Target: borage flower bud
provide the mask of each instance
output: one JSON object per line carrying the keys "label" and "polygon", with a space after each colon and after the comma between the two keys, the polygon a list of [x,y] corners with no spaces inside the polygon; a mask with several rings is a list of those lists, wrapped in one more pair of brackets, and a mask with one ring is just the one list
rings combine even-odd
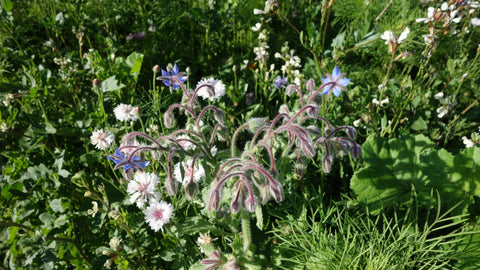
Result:
{"label": "borage flower bud", "polygon": [[168,128],[172,128],[174,124],[174,120],[172,116],[167,112],[166,112],[163,117],[165,126]]}
{"label": "borage flower bud", "polygon": [[293,85],[289,85],[287,88],[286,86],[285,93],[288,97],[289,96],[293,95],[296,92],[295,87],[297,86]]}
{"label": "borage flower bud", "polygon": [[350,151],[351,155],[352,153],[353,158],[357,159],[361,155],[362,151],[361,146],[355,143],[351,148]]}
{"label": "borage flower bud", "polygon": [[167,177],[165,181],[165,186],[167,190],[167,193],[171,196],[175,196],[177,193],[178,189],[178,185],[176,181],[172,178],[171,177]]}
{"label": "borage flower bud", "polygon": [[319,112],[319,107],[313,104],[310,104],[306,111],[308,115],[308,116],[313,117],[314,117],[318,116]]}
{"label": "borage flower bud", "polygon": [[314,81],[313,79],[309,79],[306,84],[306,90],[310,93],[312,93],[314,89]]}
{"label": "borage flower bud", "polygon": [[346,130],[345,130],[348,137],[354,140],[357,138],[357,132],[355,128],[351,127],[347,127]]}
{"label": "borage flower bud", "polygon": [[314,157],[316,153],[315,150],[315,149],[311,143],[301,143],[301,149],[305,156],[310,159]]}
{"label": "borage flower bud", "polygon": [[305,165],[304,164],[301,160],[300,158],[295,165],[295,174],[299,180],[300,179],[303,177],[305,169]]}
{"label": "borage flower bud", "polygon": [[198,184],[193,181],[189,181],[185,186],[185,190],[186,196],[188,200],[192,200],[195,196],[197,194],[199,187],[198,189]]}
{"label": "borage flower bud", "polygon": [[283,192],[283,186],[278,182],[274,182],[269,185],[271,195],[272,195],[277,203],[283,201],[284,197]]}
{"label": "borage flower bud", "polygon": [[253,133],[255,133],[259,129],[264,126],[266,126],[268,125],[267,118],[253,118],[249,119],[247,123],[248,123],[248,129]]}
{"label": "borage flower bud", "polygon": [[239,270],[241,269],[236,262],[236,260],[234,259],[232,259],[227,262],[227,263],[223,265],[222,270]]}
{"label": "borage flower bud", "polygon": [[248,196],[243,203],[246,210],[252,213],[256,211],[255,210],[257,206],[258,202],[257,198],[253,195],[251,193],[251,196]]}
{"label": "borage flower bud", "polygon": [[219,124],[224,125],[225,121],[225,116],[223,115],[225,115],[223,111],[219,110],[214,112],[214,118]]}
{"label": "borage flower bud", "polygon": [[289,110],[287,105],[283,104],[284,105],[281,105],[279,109],[279,113],[282,113],[289,114]]}
{"label": "borage flower bud", "polygon": [[329,155],[324,155],[322,158],[322,166],[323,170],[325,173],[329,173],[331,171],[331,167],[333,162],[333,156],[328,154]]}
{"label": "borage flower bud", "polygon": [[263,185],[260,187],[259,188],[260,200],[262,205],[265,205],[268,201],[270,199],[270,195],[269,184],[267,183],[268,184]]}
{"label": "borage flower bud", "polygon": [[221,199],[221,198],[220,190],[216,188],[213,189],[212,189],[211,193],[210,193],[208,202],[207,207],[208,210],[211,211],[213,210],[218,211],[220,205]]}
{"label": "borage flower bud", "polygon": [[306,127],[306,130],[311,133],[317,136],[323,135],[322,134],[321,129],[316,126],[312,125],[310,125]]}

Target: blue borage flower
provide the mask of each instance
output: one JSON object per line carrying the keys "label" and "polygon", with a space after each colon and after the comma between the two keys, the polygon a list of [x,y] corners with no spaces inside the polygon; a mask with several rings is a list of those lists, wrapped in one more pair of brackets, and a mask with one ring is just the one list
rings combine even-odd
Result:
{"label": "blue borage flower", "polygon": [[332,83],[324,87],[323,91],[320,95],[330,94],[332,92],[337,97],[340,95],[342,90],[346,91],[346,86],[350,83],[350,79],[344,78],[343,77],[347,74],[345,73],[341,73],[339,68],[335,66],[335,67],[332,72],[332,74],[328,74],[327,73],[326,78],[321,77],[322,82],[324,85],[328,83]]}
{"label": "blue borage flower", "polygon": [[167,86],[174,89],[175,90],[177,90],[180,86],[178,82],[179,80],[182,84],[183,83],[187,80],[187,76],[183,76],[187,73],[183,72],[179,72],[178,65],[177,67],[176,63],[171,71],[168,67],[166,71],[162,69],[161,70],[162,76],[157,77],[157,80],[162,80],[163,83]]}
{"label": "blue borage flower", "polygon": [[123,171],[127,179],[131,179],[132,171],[135,169],[143,170],[144,168],[150,164],[150,161],[145,161],[140,158],[141,157],[135,156],[129,158],[128,154],[127,156],[126,156],[121,153],[117,147],[115,154],[116,155],[108,155],[107,158],[115,163],[115,167],[114,168],[115,170],[121,167],[123,167]]}
{"label": "blue borage flower", "polygon": [[288,82],[288,81],[287,77],[283,78],[282,79],[280,75],[278,75],[274,80],[274,85],[276,89],[283,88],[285,88]]}

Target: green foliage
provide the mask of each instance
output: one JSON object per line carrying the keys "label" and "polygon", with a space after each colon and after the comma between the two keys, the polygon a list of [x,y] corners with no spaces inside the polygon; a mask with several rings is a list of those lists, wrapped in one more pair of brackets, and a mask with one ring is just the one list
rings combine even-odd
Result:
{"label": "green foliage", "polygon": [[446,208],[461,203],[454,212],[461,213],[467,213],[469,208],[475,204],[474,198],[480,194],[478,173],[480,172],[480,149],[476,147],[468,148],[454,155],[443,149],[436,150],[433,142],[423,135],[411,135],[392,139],[371,137],[362,145],[362,152],[365,163],[365,167],[355,172],[351,181],[351,188],[356,194],[359,202],[367,204],[372,213],[378,213],[385,208],[408,205],[414,198],[418,198],[420,203],[432,201],[432,191],[440,193]]}
{"label": "green foliage", "polygon": [[[432,216],[428,223],[424,224],[418,213],[412,212],[401,217],[387,215],[383,212],[376,217],[372,217],[361,209],[357,208],[350,209],[340,205],[327,207],[303,207],[301,213],[294,215],[290,215],[285,219],[278,222],[273,229],[275,245],[273,252],[277,253],[276,269],[316,269],[320,267],[324,269],[472,269],[478,266],[477,254],[469,253],[472,257],[468,257],[466,250],[475,250],[478,244],[478,240],[471,241],[478,236],[473,227],[466,229],[460,229],[467,220],[466,215],[451,215],[452,209],[446,211],[442,214],[440,209],[436,212],[427,211],[426,216]],[[462,268],[455,267],[456,261],[461,261]],[[412,204],[410,209],[415,210],[416,204]]]}

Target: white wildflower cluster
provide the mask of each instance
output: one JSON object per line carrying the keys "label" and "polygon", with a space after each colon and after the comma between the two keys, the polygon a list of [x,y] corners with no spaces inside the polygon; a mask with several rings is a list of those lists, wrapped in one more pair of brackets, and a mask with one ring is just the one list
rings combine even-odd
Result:
{"label": "white wildflower cluster", "polygon": [[283,77],[288,77],[290,81],[299,86],[303,80],[303,75],[300,71],[301,65],[301,58],[295,55],[295,50],[290,48],[287,41],[282,45],[281,52],[277,52],[274,56],[275,58],[284,60],[284,64],[281,67]]}
{"label": "white wildflower cluster", "polygon": [[480,145],[480,129],[479,127],[479,132],[473,132],[470,136],[470,138],[468,138],[465,136],[462,137],[463,142],[466,148],[473,147],[476,145]]}
{"label": "white wildflower cluster", "polygon": [[[431,47],[435,46],[438,39],[438,33],[449,34],[455,35],[457,32],[455,25],[460,23],[463,18],[470,18],[471,25],[475,27],[480,24],[480,18],[472,18],[472,14],[480,7],[480,3],[477,1],[471,1],[468,0],[464,1],[456,1],[442,2],[439,8],[429,7],[427,11],[427,18],[420,18],[416,19],[416,22],[422,22],[429,25],[429,34],[422,36],[426,44]],[[468,34],[468,27],[464,29]]]}
{"label": "white wildflower cluster", "polygon": [[169,203],[161,201],[161,195],[158,190],[159,178],[157,174],[138,171],[135,175],[132,181],[129,182],[127,189],[127,193],[129,194],[131,203],[136,203],[137,207],[143,210],[144,208],[145,219],[146,223],[156,232],[159,230],[163,230],[163,225],[169,222],[173,214],[173,206]]}
{"label": "white wildflower cluster", "polygon": [[455,100],[455,95],[444,97],[444,93],[442,92],[440,92],[435,95],[434,96],[435,99],[439,100],[442,105],[441,107],[437,108],[436,112],[437,112],[439,118],[443,118],[447,113],[453,109],[453,108],[457,103]]}
{"label": "white wildflower cluster", "polygon": [[398,38],[394,32],[389,30],[384,32],[381,36],[381,39],[385,40],[385,44],[388,45],[389,51],[389,52],[394,53],[400,45],[400,44],[404,42],[408,36],[409,32],[410,34],[410,30],[407,26]]}
{"label": "white wildflower cluster", "polygon": [[11,93],[6,93],[8,94],[2,95],[3,99],[2,102],[5,107],[9,107],[9,105],[13,102],[14,98],[14,95]]}
{"label": "white wildflower cluster", "polygon": [[253,49],[256,56],[255,60],[259,62],[259,67],[261,65],[265,66],[269,55],[268,48],[269,50],[269,46],[267,43],[267,30],[265,29],[259,29],[258,42],[259,42],[258,46]]}

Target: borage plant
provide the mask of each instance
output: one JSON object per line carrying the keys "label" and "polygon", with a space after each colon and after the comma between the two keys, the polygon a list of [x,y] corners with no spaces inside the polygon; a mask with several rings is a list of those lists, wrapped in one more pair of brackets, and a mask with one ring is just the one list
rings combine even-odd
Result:
{"label": "borage plant", "polygon": [[[350,126],[335,127],[326,119],[319,115],[322,99],[333,92],[337,97],[349,82],[336,66],[332,75],[328,73],[322,84],[316,89],[312,78],[306,84],[306,94],[299,86],[293,85],[286,86],[286,95],[298,98],[295,109],[282,104],[277,115],[271,122],[265,118],[252,118],[237,128],[230,137],[224,112],[211,103],[225,95],[225,87],[221,81],[212,78],[200,81],[194,90],[188,90],[184,84],[186,78],[176,65],[172,70],[162,71],[162,76],[158,77],[172,91],[180,88],[184,95],[181,103],[171,105],[163,116],[165,126],[170,129],[175,126],[177,111],[183,112],[187,117],[183,128],[177,129],[170,134],[154,138],[142,132],[132,132],[123,136],[122,142],[115,155],[108,155],[116,164],[115,169],[122,168],[125,178],[129,179],[128,190],[131,203],[136,202],[137,206],[144,211],[146,221],[154,231],[159,231],[168,222],[174,210],[170,204],[161,201],[161,196],[157,190],[158,175],[142,172],[150,164],[145,159],[149,152],[165,170],[166,176],[164,183],[165,189],[170,196],[175,196],[178,192],[178,183],[182,184],[187,199],[196,202],[200,199],[209,211],[224,211],[222,205],[227,204],[231,215],[239,215],[242,225],[243,252],[234,250],[234,254],[242,254],[245,258],[251,244],[250,220],[260,204],[264,205],[272,197],[277,202],[284,200],[283,179],[278,178],[279,172],[275,161],[286,157],[296,160],[297,175],[302,175],[301,169],[305,159],[313,159],[319,150],[322,155],[323,172],[328,173],[337,154],[348,152],[355,158],[361,155],[361,146],[355,142],[357,130]],[[224,266],[230,269],[238,268],[244,260],[230,256],[230,261],[222,255],[222,251],[211,249],[209,258],[202,260],[202,264],[211,269]],[[245,143],[242,151],[239,146],[239,134],[244,130],[248,130],[254,135]],[[218,145],[226,145],[217,141],[226,141],[230,138],[230,149],[217,149]],[[209,105],[204,105],[206,99],[210,100]],[[199,196],[200,188],[205,196]]]}

